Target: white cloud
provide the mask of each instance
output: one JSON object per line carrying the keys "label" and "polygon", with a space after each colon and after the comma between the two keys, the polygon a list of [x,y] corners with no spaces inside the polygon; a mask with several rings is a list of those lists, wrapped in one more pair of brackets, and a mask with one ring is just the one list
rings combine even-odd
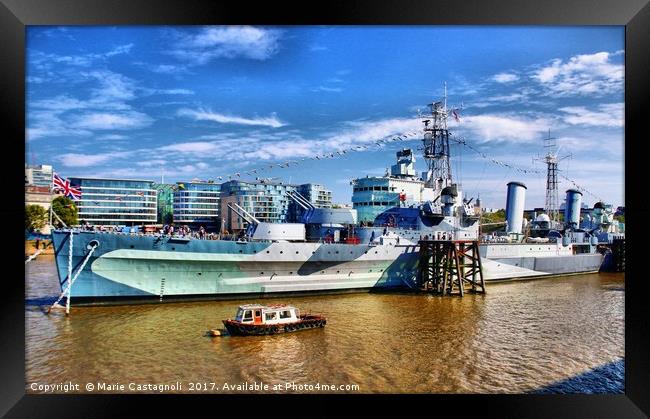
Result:
{"label": "white cloud", "polygon": [[533,72],[532,78],[542,84],[550,94],[562,96],[571,95],[594,95],[599,96],[623,90],[624,65],[611,62],[610,58],[620,54],[616,53],[599,52],[594,54],[586,54],[573,56],[566,62],[560,59],[554,59],[547,65]]}
{"label": "white cloud", "polygon": [[494,141],[499,142],[503,141],[510,142],[527,142],[539,139],[543,133],[547,131],[548,127],[555,124],[550,120],[543,118],[531,118],[513,115],[511,116],[492,114],[485,114],[473,116],[464,116],[458,128],[463,131],[470,131],[472,136],[471,140],[482,142]]}
{"label": "white cloud", "polygon": [[232,58],[241,57],[258,60],[267,60],[279,50],[280,30],[259,28],[248,26],[230,26],[228,27],[211,27],[203,28],[197,35],[178,34],[174,49],[169,52],[179,59],[187,61],[192,64],[201,65],[217,58]]}
{"label": "white cloud", "polygon": [[57,160],[61,162],[64,166],[71,167],[86,167],[95,165],[103,163],[108,161],[116,157],[114,153],[107,153],[96,155],[92,155],[71,153],[67,153],[57,157]]}
{"label": "white cloud", "polygon": [[134,44],[131,44],[133,43],[125,45],[119,46],[108,52],[104,54],[104,56],[109,57],[117,55],[126,54],[128,54],[132,48]]}
{"label": "white cloud", "polygon": [[123,140],[128,138],[128,137],[124,135],[114,134],[106,134],[108,135],[103,135],[96,137],[99,140]]}
{"label": "white cloud", "polygon": [[343,90],[342,88],[338,87],[331,87],[323,86],[319,86],[311,90],[315,92],[321,91],[326,92],[342,92]]}
{"label": "white cloud", "polygon": [[218,143],[214,142],[187,142],[183,143],[178,143],[164,146],[159,149],[166,151],[174,151],[184,153],[195,153],[200,154],[213,152],[218,150]]}
{"label": "white cloud", "polygon": [[192,95],[196,93],[192,90],[179,88],[175,89],[153,89],[143,88],[142,90],[149,94],[157,94],[180,95]]}
{"label": "white cloud", "polygon": [[499,83],[508,83],[516,81],[519,79],[519,76],[515,74],[511,73],[501,73],[494,75],[491,79]]}
{"label": "white cloud", "polygon": [[622,127],[624,124],[624,103],[612,103],[610,104],[602,104],[598,106],[599,111],[592,111],[588,110],[584,107],[577,106],[560,108],[559,110],[565,113],[563,120],[567,123],[573,125],[601,126],[610,127]]}
{"label": "white cloud", "polygon": [[90,136],[91,132],[87,130],[76,127],[71,127],[68,123],[61,119],[59,111],[45,110],[35,110],[29,112],[27,116],[29,126],[26,130],[26,141],[32,141],[41,138],[60,136]]}
{"label": "white cloud", "polygon": [[[342,129],[325,135],[319,138],[307,139],[300,136],[298,132],[285,132],[275,135],[262,132],[250,132],[246,136],[222,134],[218,136],[202,136],[206,139],[216,138],[212,141],[191,141],[167,145],[157,149],[162,155],[180,157],[187,155],[193,158],[218,158],[222,160],[239,161],[262,160],[278,160],[285,162],[295,158],[310,158],[328,153],[334,154],[338,151],[349,149],[356,145],[369,144],[386,137],[412,131],[419,128],[419,122],[413,118],[405,119],[392,119],[368,121],[354,121],[345,123]],[[200,162],[195,167],[202,169]]]}
{"label": "white cloud", "polygon": [[288,125],[278,119],[275,114],[271,114],[269,117],[247,118],[231,115],[227,115],[202,109],[197,111],[191,109],[183,108],[178,111],[178,116],[186,116],[198,120],[205,120],[225,124],[233,124],[259,126],[265,126],[277,128]]}
{"label": "white cloud", "polygon": [[90,113],[82,114],[74,119],[73,126],[77,128],[93,130],[124,129],[134,129],[146,127],[153,123],[153,119],[146,114],[134,111],[122,113]]}
{"label": "white cloud", "polygon": [[415,130],[420,128],[421,124],[416,118],[393,118],[389,119],[370,121],[359,121],[349,122],[345,124],[345,128],[338,133],[334,133],[322,140],[326,147],[334,150],[357,144],[361,144],[376,141],[390,135],[395,135]]}
{"label": "white cloud", "polygon": [[158,65],[151,67],[147,65],[150,70],[156,73],[165,74],[184,74],[189,73],[186,67],[181,65],[163,64],[158,64]]}
{"label": "white cloud", "polygon": [[36,69],[41,70],[55,68],[59,65],[62,64],[80,67],[90,67],[98,61],[103,61],[110,57],[129,53],[133,46],[133,43],[116,47],[109,51],[102,53],[96,53],[73,55],[65,55],[49,54],[38,51],[34,51],[28,50],[28,60]]}
{"label": "white cloud", "polygon": [[136,162],[136,165],[142,167],[158,167],[163,166],[168,163],[168,161],[161,159],[149,159],[145,160]]}
{"label": "white cloud", "polygon": [[99,83],[99,87],[92,90],[95,100],[108,102],[109,101],[121,101],[130,100],[135,98],[135,84],[133,80],[123,75],[107,70],[97,70],[87,73],[81,73],[85,76],[96,79]]}

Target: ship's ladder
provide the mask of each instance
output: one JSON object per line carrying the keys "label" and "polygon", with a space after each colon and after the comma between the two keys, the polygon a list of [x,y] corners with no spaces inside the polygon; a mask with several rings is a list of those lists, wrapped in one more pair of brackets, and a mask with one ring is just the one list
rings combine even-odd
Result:
{"label": "ship's ladder", "polygon": [[90,249],[76,273],[72,277],[72,261],[73,239],[73,231],[70,229],[69,238],[69,249],[68,272],[68,282],[66,287],[58,298],[47,311],[46,314],[49,314],[53,308],[64,308],[59,303],[67,293],[66,305],[65,309],[66,311],[66,315],[68,315],[70,310],[71,289],[72,285],[83,270],[86,264],[99,244],[97,241],[91,241],[89,245]]}

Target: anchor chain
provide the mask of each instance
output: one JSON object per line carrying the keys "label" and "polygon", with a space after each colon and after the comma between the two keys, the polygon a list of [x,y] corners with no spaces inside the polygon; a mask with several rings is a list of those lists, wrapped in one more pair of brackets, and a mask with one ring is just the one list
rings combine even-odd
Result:
{"label": "anchor chain", "polygon": [[[48,314],[54,307],[58,305],[58,304],[69,291],[72,285],[79,275],[83,270],[87,262],[90,258],[99,244],[93,244],[89,252],[86,256],[81,265],[74,276],[68,281],[68,284],[54,304],[49,308],[47,312]],[[68,300],[66,306],[66,314],[70,313],[69,312],[69,305],[70,297],[68,294]]]}

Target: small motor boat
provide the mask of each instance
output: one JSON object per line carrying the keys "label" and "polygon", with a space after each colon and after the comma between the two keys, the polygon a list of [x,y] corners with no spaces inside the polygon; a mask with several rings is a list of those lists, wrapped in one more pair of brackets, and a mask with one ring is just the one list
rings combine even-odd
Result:
{"label": "small motor boat", "polygon": [[326,323],[326,318],[319,314],[300,314],[300,310],[295,307],[287,305],[277,305],[267,306],[255,304],[240,306],[234,319],[223,320],[223,324],[230,335],[266,335],[318,328],[324,327]]}

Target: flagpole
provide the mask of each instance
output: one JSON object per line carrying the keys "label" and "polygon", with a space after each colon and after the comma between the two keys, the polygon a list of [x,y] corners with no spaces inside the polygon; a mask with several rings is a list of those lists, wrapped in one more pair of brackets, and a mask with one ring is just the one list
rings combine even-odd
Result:
{"label": "flagpole", "polygon": [[54,172],[52,169],[52,173],[50,187],[50,211],[49,218],[50,230],[50,234],[52,234],[52,222],[53,202],[52,203],[53,190]]}

